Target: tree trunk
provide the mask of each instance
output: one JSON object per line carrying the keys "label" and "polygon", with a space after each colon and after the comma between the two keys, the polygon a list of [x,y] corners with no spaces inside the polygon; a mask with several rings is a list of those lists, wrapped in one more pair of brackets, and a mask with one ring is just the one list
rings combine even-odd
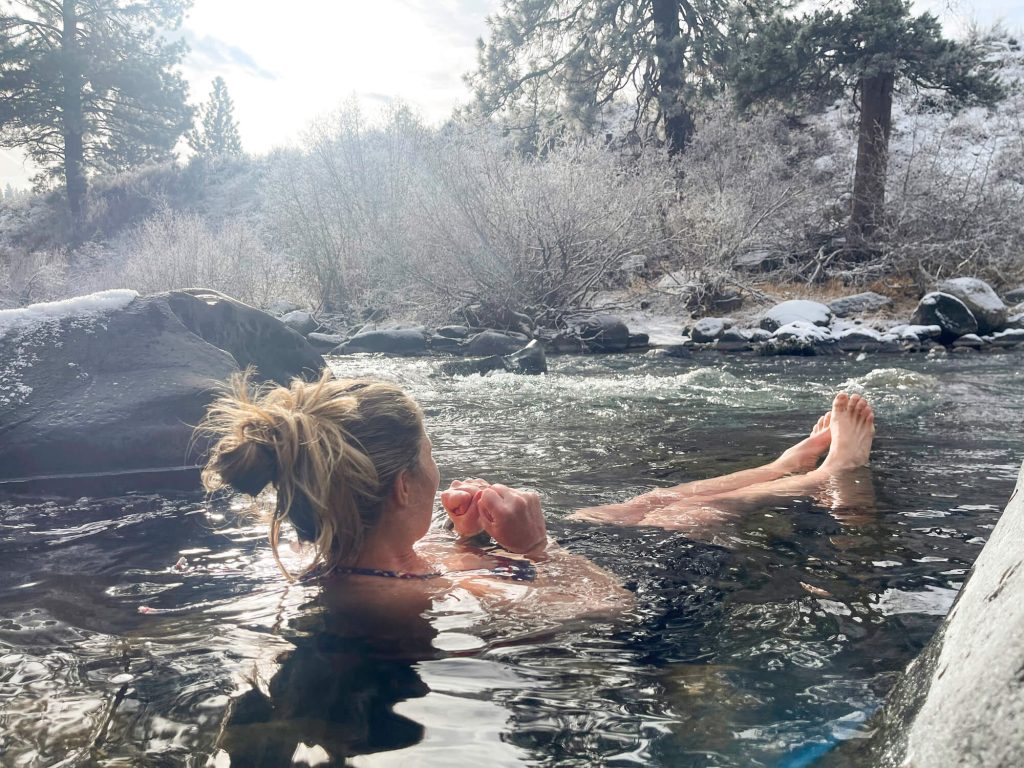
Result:
{"label": "tree trunk", "polygon": [[64,168],[67,198],[72,228],[72,244],[79,244],[82,233],[87,189],[84,168],[84,125],[82,103],[82,66],[77,36],[78,18],[75,0],[62,0],[63,25],[61,43],[61,68],[63,91],[61,100],[62,114],[62,128],[64,144]]}
{"label": "tree trunk", "polygon": [[894,76],[891,72],[874,76],[862,78],[859,85],[861,100],[858,143],[852,208],[848,240],[856,247],[867,244],[883,220],[888,147],[891,129]]}
{"label": "tree trunk", "polygon": [[657,98],[662,113],[666,138],[671,152],[676,153],[684,151],[694,132],[694,122],[685,101],[684,90],[684,42],[680,33],[679,15],[680,9],[678,0],[652,0],[652,15],[654,24],[655,40],[654,52],[658,63],[658,89]]}

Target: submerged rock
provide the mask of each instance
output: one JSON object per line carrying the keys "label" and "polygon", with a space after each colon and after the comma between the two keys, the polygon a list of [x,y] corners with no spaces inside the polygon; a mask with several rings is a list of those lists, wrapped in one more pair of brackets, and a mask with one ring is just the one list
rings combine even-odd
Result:
{"label": "submerged rock", "polygon": [[974,316],[964,303],[952,295],[940,292],[934,292],[926,295],[921,299],[912,317],[911,322],[918,325],[938,326],[941,330],[940,340],[945,343],[949,343],[961,336],[978,332],[978,323]]}
{"label": "submerged rock", "polygon": [[193,426],[201,420],[218,384],[243,367],[253,364],[262,378],[287,383],[293,376],[318,377],[325,363],[302,337],[268,314],[212,291],[173,292],[140,298],[132,291],[107,292],[0,313],[0,434],[0,486],[21,490],[34,478],[33,493],[85,493],[79,485],[72,491],[57,490],[62,477],[96,474],[118,476],[102,487],[102,493],[168,487],[170,477],[185,470],[192,488],[198,488],[196,465],[206,445],[192,442]]}
{"label": "submerged rock", "polygon": [[482,375],[494,371],[505,371],[511,373],[527,375],[535,375],[547,372],[546,358],[543,346],[538,341],[532,340],[524,347],[511,354],[503,356],[496,355],[483,358],[459,360],[443,363],[440,368],[443,374],[456,376]]}
{"label": "submerged rock", "polygon": [[1002,330],[1005,326],[1007,315],[1007,307],[992,288],[985,282],[976,278],[962,277],[947,280],[939,284],[937,291],[956,297],[968,308],[977,321],[978,331],[982,335]]}
{"label": "submerged rock", "polygon": [[806,300],[790,300],[779,304],[770,309],[761,320],[760,327],[773,332],[791,323],[800,322],[816,326],[828,326],[832,320],[833,314],[829,307],[817,302]]}
{"label": "submerged rock", "polygon": [[858,766],[884,768],[940,766],[954,768],[1024,766],[1024,551],[1019,544],[1024,538],[1024,472],[1022,468],[1014,494],[975,563],[969,577],[933,639],[905,671],[871,724],[873,729],[869,738],[847,741],[822,761],[823,766]]}

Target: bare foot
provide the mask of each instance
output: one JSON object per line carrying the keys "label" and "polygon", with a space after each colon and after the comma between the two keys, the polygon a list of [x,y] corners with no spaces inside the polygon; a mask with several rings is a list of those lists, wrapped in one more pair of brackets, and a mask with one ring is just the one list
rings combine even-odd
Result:
{"label": "bare foot", "polygon": [[832,442],[828,455],[819,469],[829,473],[833,473],[867,465],[874,433],[874,414],[866,400],[856,394],[852,395],[840,391],[833,403],[830,428],[832,435]]}
{"label": "bare foot", "polygon": [[809,471],[815,468],[818,459],[828,451],[832,438],[830,427],[831,417],[831,411],[822,416],[813,427],[810,436],[785,451],[774,463],[777,468],[785,474],[789,474]]}

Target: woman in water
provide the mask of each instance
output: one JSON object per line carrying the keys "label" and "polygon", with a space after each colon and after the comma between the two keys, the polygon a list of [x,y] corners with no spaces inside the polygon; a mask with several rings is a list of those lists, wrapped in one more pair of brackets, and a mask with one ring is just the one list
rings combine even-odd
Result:
{"label": "woman in water", "polygon": [[[506,595],[508,582],[532,582],[536,588],[557,582],[560,601],[575,604],[574,614],[613,609],[627,597],[613,576],[584,558],[569,554],[549,541],[538,494],[475,478],[453,482],[440,498],[459,539],[428,536],[440,477],[419,406],[395,385],[367,380],[336,380],[326,376],[313,384],[296,379],[289,388],[278,387],[253,394],[244,379],[211,407],[203,428],[216,439],[202,478],[209,491],[227,486],[255,496],[270,484],[276,489],[276,503],[270,518],[270,540],[276,558],[283,523],[289,522],[301,540],[312,544],[312,560],[303,577],[379,586],[383,581],[443,585],[455,582],[475,593]],[[728,503],[777,494],[802,495],[867,462],[874,430],[872,409],[861,397],[840,392],[829,412],[816,423],[811,435],[763,467],[647,493],[620,504],[580,510],[575,518],[604,523],[657,526],[693,533],[714,522]],[[460,544],[482,533],[488,533],[504,554]],[[542,578],[532,564],[545,561]]]}

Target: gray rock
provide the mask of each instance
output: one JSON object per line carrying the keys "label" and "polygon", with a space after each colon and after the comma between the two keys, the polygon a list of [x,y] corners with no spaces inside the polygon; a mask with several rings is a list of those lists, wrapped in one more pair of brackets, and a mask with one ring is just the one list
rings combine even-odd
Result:
{"label": "gray rock", "polygon": [[346,341],[345,337],[339,334],[332,334],[313,332],[306,335],[308,342],[314,347],[319,350],[326,351],[331,351]]}
{"label": "gray rock", "polygon": [[641,349],[649,347],[650,343],[650,336],[646,333],[630,333],[629,336],[628,349]]}
{"label": "gray rock", "polygon": [[912,317],[911,322],[918,325],[935,325],[941,328],[940,342],[949,343],[960,336],[978,332],[978,324],[974,316],[964,303],[954,296],[940,292],[934,292],[926,295],[921,299]]}
{"label": "gray rock", "polygon": [[968,308],[977,321],[979,334],[986,334],[1002,330],[1007,320],[1007,307],[991,287],[985,282],[976,278],[963,277],[947,280],[939,284],[937,291],[957,297]]}
{"label": "gray rock", "polygon": [[1024,313],[1019,314],[1015,314],[1009,317],[1004,328],[1007,330],[1016,329],[1024,329]]}
{"label": "gray rock", "polygon": [[1007,305],[1014,305],[1024,303],[1024,286],[1010,290],[1002,296],[1004,301]]}
{"label": "gray rock", "polygon": [[365,331],[352,336],[348,341],[334,350],[334,354],[371,353],[379,353],[403,356],[412,356],[425,354],[427,350],[426,335],[422,329],[404,328]]}
{"label": "gray rock", "polygon": [[828,326],[832,319],[833,314],[829,307],[823,304],[807,300],[790,300],[779,304],[770,309],[761,320],[760,327],[771,332],[791,323],[802,322],[820,326]]}
{"label": "gray rock", "polygon": [[435,334],[428,336],[427,342],[428,346],[432,352],[437,352],[460,355],[463,353],[464,342],[461,339]]}
{"label": "gray rock", "polygon": [[954,341],[952,346],[956,348],[961,347],[966,347],[978,349],[985,347],[989,342],[983,339],[976,334],[967,334],[960,337]]}
{"label": "gray rock", "polygon": [[620,319],[610,314],[595,314],[575,319],[571,324],[572,329],[584,345],[587,351],[599,353],[611,353],[624,351],[628,348],[630,335],[627,325]]}
{"label": "gray rock", "polygon": [[450,325],[438,328],[436,332],[438,335],[449,338],[458,339],[464,339],[468,337],[470,333],[470,329],[466,326],[462,325]]}
{"label": "gray rock", "polygon": [[732,326],[734,321],[730,318],[718,318],[708,317],[697,321],[690,330],[690,335],[693,341],[697,343],[710,343],[718,339],[724,332],[724,331]]}
{"label": "gray rock", "polygon": [[486,330],[472,337],[464,347],[464,354],[471,356],[500,356],[510,354],[524,347],[528,340],[525,336],[499,332],[491,330]]}
{"label": "gray rock", "polygon": [[758,249],[741,254],[733,260],[733,268],[738,271],[745,272],[770,272],[781,268],[787,262],[787,255],[781,251],[770,249]]}
{"label": "gray rock", "polygon": [[276,298],[270,301],[267,305],[265,311],[279,319],[283,316],[291,312],[303,309],[302,305],[287,299]]}
{"label": "gray rock", "polygon": [[288,327],[305,336],[317,330],[320,326],[308,311],[296,310],[287,313],[280,317],[280,321]]}
{"label": "gray rock", "polygon": [[836,316],[843,318],[875,312],[891,304],[891,298],[870,291],[836,299],[827,305]]}
{"label": "gray rock", "polygon": [[1009,329],[1004,331],[998,332],[984,338],[993,345],[999,347],[1015,347],[1024,342],[1024,330],[1020,329]]}
{"label": "gray rock", "polygon": [[494,371],[502,371],[524,375],[537,375],[547,372],[546,358],[543,345],[534,339],[520,350],[504,356],[495,355],[482,358],[453,361],[442,364],[440,369],[443,374],[465,376],[477,374],[481,375]]}
{"label": "gray rock", "polygon": [[981,552],[952,607],[930,643],[908,667],[873,720],[870,738],[847,741],[821,762],[826,766],[871,766],[875,768],[896,768],[900,766],[942,766],[946,768],[1007,768],[1024,765],[1024,603],[1024,549],[1019,545],[1024,538],[1024,473],[1022,469],[1014,494]]}
{"label": "gray rock", "polygon": [[743,329],[742,333],[746,340],[754,344],[762,343],[770,339],[772,335],[771,332],[761,328],[754,328],[750,329]]}
{"label": "gray rock", "polygon": [[[270,315],[214,292],[189,290],[139,298],[93,318],[78,310],[1,332],[0,359],[16,363],[0,373],[0,394],[9,389],[16,397],[0,397],[0,485],[10,488],[27,487],[46,493],[108,493],[165,488],[186,478],[191,488],[198,489],[198,464],[207,444],[201,440],[193,443],[193,428],[216,393],[216,385],[246,365],[254,364],[263,378],[285,383],[297,376],[316,378],[325,364],[305,340]],[[86,487],[81,475],[94,475]]]}

